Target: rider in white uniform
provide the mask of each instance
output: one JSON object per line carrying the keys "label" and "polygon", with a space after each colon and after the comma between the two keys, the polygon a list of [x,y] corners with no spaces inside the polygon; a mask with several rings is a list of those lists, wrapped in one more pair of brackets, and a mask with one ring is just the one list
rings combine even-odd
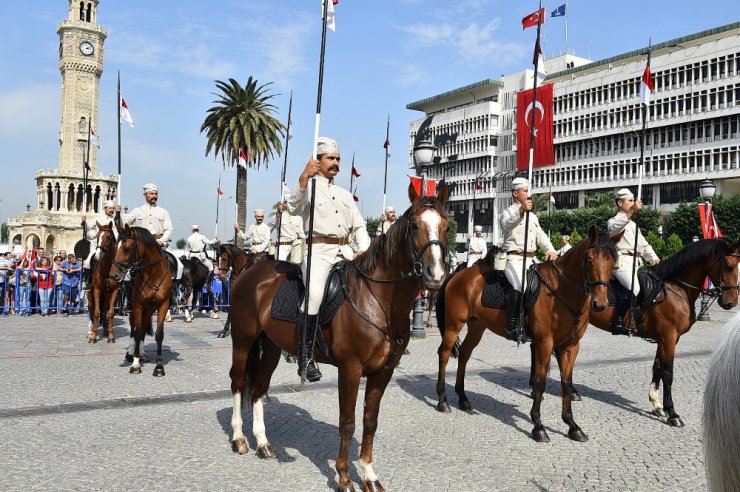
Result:
{"label": "rider in white uniform", "polygon": [[[635,200],[632,192],[625,187],[616,192],[615,201],[618,210],[616,215],[610,219],[607,224],[608,233],[613,237],[621,233],[622,237],[616,244],[619,258],[613,275],[628,292],[632,287],[632,294],[619,298],[611,321],[612,335],[629,334],[629,330],[623,325],[623,318],[632,301],[632,295],[636,297],[640,294],[640,287],[636,274],[637,270],[643,265],[643,258],[652,265],[657,264],[660,260],[650,244],[645,240],[636,224],[631,219],[635,212],[639,211],[643,205],[641,200]],[[635,242],[637,234],[637,256],[635,265]],[[635,273],[633,278],[633,265]]]}
{"label": "rider in white uniform", "polygon": [[376,232],[376,236],[387,233],[390,227],[396,220],[396,212],[394,206],[386,206],[384,212],[380,218],[380,224]]}
{"label": "rider in white uniform", "polygon": [[245,245],[250,244],[250,251],[255,254],[268,251],[270,244],[271,231],[269,226],[264,223],[264,219],[265,211],[260,208],[254,210],[255,220],[255,224],[250,225],[246,233],[241,230],[239,224],[235,224],[238,239],[245,241]]}
{"label": "rider in white uniform", "polygon": [[[337,142],[330,138],[320,137],[317,143],[317,160],[309,160],[287,204],[289,213],[302,216],[305,228],[309,228],[310,200],[311,191],[309,185],[310,178],[315,177],[316,192],[315,192],[312,246],[310,281],[308,288],[308,308],[307,325],[300,328],[306,330],[306,347],[299,347],[299,374],[303,374],[304,367],[308,381],[316,381],[322,376],[313,360],[313,345],[318,323],[318,314],[330,270],[336,262],[353,259],[357,253],[363,252],[370,246],[370,239],[366,229],[366,224],[359,211],[351,193],[335,184],[334,179],[339,170],[340,154]],[[305,259],[302,267],[305,280],[307,264]]]}
{"label": "rider in white uniform", "polygon": [[205,263],[208,258],[206,254],[206,246],[215,244],[217,242],[217,238],[209,239],[206,236],[199,232],[199,225],[192,225],[192,234],[186,239],[186,253],[189,258],[196,258],[205,264]]}
{"label": "rider in white uniform", "polygon": [[[507,338],[516,339],[521,314],[519,310],[521,293],[525,291],[524,280],[522,274],[525,261],[527,271],[534,262],[535,251],[537,246],[544,250],[547,262],[557,259],[557,254],[548,237],[541,227],[535,214],[531,212],[532,202],[528,195],[529,189],[529,181],[524,178],[515,178],[512,182],[512,194],[514,203],[503,211],[500,217],[500,223],[504,240],[502,248],[507,254],[507,264],[505,270],[505,275],[513,289],[506,299],[507,323]],[[524,249],[525,224],[527,211],[529,214],[529,227],[527,233],[526,259]]]}
{"label": "rider in white uniform", "polygon": [[302,255],[302,245],[305,238],[305,234],[303,226],[303,221],[301,217],[291,215],[287,210],[287,205],[281,202],[277,204],[276,220],[270,224],[270,229],[273,230],[277,229],[277,214],[280,214],[280,229],[275,245],[278,252],[277,259],[283,261],[289,261],[295,264],[301,264],[303,260]]}
{"label": "rider in white uniform", "polygon": [[[107,225],[115,219],[115,212],[120,210],[120,205],[117,206],[113,200],[107,200],[103,202],[103,213],[98,215],[91,224],[87,224],[87,219],[86,215],[82,215],[82,224],[87,226],[86,235],[86,239],[90,241],[96,240],[100,227]],[[82,290],[90,290],[90,284],[91,266],[90,261],[96,252],[96,248],[91,247],[90,252],[83,262]]]}
{"label": "rider in white uniform", "polygon": [[477,224],[474,228],[474,235],[469,238],[468,253],[467,267],[474,265],[479,260],[484,258],[487,253],[487,247],[485,239],[482,235],[483,227]]}

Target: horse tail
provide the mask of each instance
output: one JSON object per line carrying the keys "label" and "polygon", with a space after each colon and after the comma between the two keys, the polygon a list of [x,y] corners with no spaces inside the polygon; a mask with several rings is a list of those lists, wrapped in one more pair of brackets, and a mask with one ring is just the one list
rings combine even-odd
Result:
{"label": "horse tail", "polygon": [[736,315],[726,323],[710,361],[703,403],[703,436],[707,479],[710,490],[722,491],[729,490],[740,490],[740,456],[737,452],[737,443],[740,439],[740,428],[737,424],[740,414],[740,317]]}
{"label": "horse tail", "polygon": [[245,371],[245,386],[244,395],[251,395],[252,391],[253,382],[257,375],[257,370],[261,361],[262,353],[262,339],[265,333],[261,333],[254,341],[247,357],[247,365]]}
{"label": "horse tail", "polygon": [[[444,337],[445,327],[445,294],[447,285],[454,274],[447,277],[438,291],[435,305],[437,324],[439,330],[442,337]],[[451,355],[453,358],[457,358],[459,354],[459,350],[461,342],[458,336],[452,348]]]}

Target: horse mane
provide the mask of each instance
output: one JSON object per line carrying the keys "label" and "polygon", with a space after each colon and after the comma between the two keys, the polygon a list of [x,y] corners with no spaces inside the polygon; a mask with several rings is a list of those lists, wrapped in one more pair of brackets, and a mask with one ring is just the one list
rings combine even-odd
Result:
{"label": "horse mane", "polygon": [[153,235],[146,229],[142,227],[135,226],[129,228],[130,236],[131,238],[144,244],[145,246],[154,248],[155,250],[159,250],[160,247]]}
{"label": "horse mane", "polygon": [[687,244],[683,249],[664,261],[662,261],[655,267],[655,271],[663,280],[674,278],[686,268],[698,260],[703,260],[718,253],[724,255],[729,252],[729,245],[724,239],[709,239]]}
{"label": "horse mane", "polygon": [[410,228],[411,216],[420,208],[428,207],[433,208],[442,216],[446,217],[446,213],[439,203],[439,200],[435,197],[422,197],[418,204],[409,208],[392,224],[387,232],[372,239],[369,247],[360,257],[354,260],[359,268],[367,274],[374,272],[376,268],[381,265],[388,265],[393,258],[404,251]]}
{"label": "horse mane", "polygon": [[703,412],[702,416],[706,474],[710,490],[740,490],[740,456],[737,452],[737,443],[740,438],[740,428],[737,424],[740,410],[740,317],[734,316],[725,325],[709,363],[706,385],[703,400]]}
{"label": "horse mane", "polygon": [[577,243],[568,251],[562,257],[567,257],[575,250],[587,247],[593,247],[597,255],[603,254],[609,257],[615,261],[618,259],[618,252],[615,243],[606,231],[597,230],[597,236],[596,240],[593,244],[589,244],[588,240],[588,236]]}

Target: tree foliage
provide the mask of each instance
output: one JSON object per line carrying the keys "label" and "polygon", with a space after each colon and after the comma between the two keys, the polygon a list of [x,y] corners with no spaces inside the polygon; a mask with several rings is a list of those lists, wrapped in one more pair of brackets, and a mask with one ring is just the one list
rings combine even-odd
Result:
{"label": "tree foliage", "polygon": [[186,240],[183,238],[181,238],[177,240],[175,244],[177,249],[184,249],[186,245]]}

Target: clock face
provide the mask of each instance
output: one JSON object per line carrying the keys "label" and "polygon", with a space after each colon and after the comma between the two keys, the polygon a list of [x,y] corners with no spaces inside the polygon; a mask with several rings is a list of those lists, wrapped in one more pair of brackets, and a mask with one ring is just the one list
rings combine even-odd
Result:
{"label": "clock face", "polygon": [[89,42],[85,41],[80,44],[80,50],[82,54],[88,56],[94,53],[94,46]]}

